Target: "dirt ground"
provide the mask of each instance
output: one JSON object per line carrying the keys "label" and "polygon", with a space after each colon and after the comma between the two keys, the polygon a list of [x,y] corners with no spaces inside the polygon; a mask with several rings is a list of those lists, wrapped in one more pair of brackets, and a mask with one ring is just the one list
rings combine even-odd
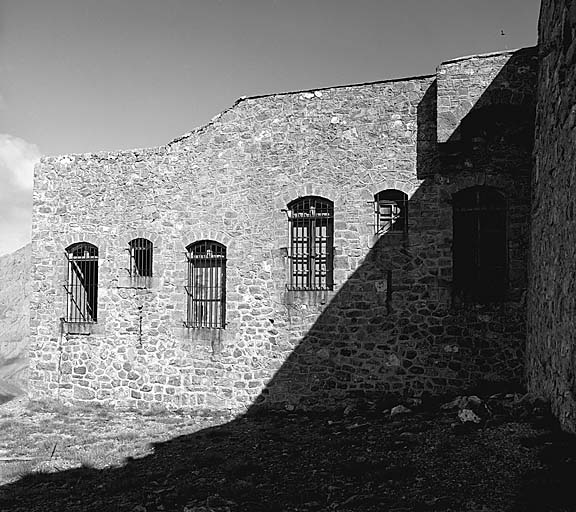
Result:
{"label": "dirt ground", "polygon": [[[232,419],[166,413],[148,414],[19,402],[0,406],[0,511],[101,511],[166,512],[385,511],[521,512],[576,511],[576,443],[573,437],[560,431],[542,403],[516,395],[495,395],[470,402],[463,398],[450,404],[417,404],[411,412],[394,415],[374,404],[323,414],[295,411],[263,412]],[[464,408],[476,414],[467,416]]]}

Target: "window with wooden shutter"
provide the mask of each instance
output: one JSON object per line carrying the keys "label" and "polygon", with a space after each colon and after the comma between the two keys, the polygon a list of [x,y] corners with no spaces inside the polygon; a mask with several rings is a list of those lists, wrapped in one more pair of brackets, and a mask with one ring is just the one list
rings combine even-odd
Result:
{"label": "window with wooden shutter", "polygon": [[507,216],[506,199],[502,192],[492,187],[478,186],[460,191],[453,196],[453,266],[454,290],[461,300],[483,302],[502,300],[507,292]]}

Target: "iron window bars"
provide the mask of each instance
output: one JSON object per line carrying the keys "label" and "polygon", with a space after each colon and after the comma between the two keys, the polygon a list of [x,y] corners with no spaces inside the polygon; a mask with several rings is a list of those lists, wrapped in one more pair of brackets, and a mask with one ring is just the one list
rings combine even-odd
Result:
{"label": "iron window bars", "polygon": [[498,189],[482,186],[475,186],[456,193],[453,197],[453,264],[455,293],[466,301],[490,301],[499,300],[504,297],[507,287],[507,209],[505,196]]}
{"label": "iron window bars", "polygon": [[152,277],[153,269],[153,243],[147,239],[141,238],[137,238],[129,242],[130,262],[130,266],[129,268],[131,277]]}
{"label": "iron window bars", "polygon": [[290,229],[290,279],[289,290],[333,290],[333,257],[334,207],[331,201],[320,197],[309,196],[295,200],[288,204],[287,212]]}
{"label": "iron window bars", "polygon": [[90,243],[75,243],[66,249],[66,255],[68,262],[68,273],[65,288],[67,295],[67,304],[66,321],[72,323],[88,322],[93,323],[97,321],[98,272],[98,248]]}
{"label": "iron window bars", "polygon": [[221,329],[225,328],[226,314],[226,247],[218,242],[204,240],[187,245],[188,276],[186,289],[187,295],[187,317],[186,326],[190,328],[206,328]]}
{"label": "iron window bars", "polygon": [[374,202],[375,226],[375,235],[382,235],[387,233],[407,235],[407,210],[408,196],[402,191],[392,189],[388,189],[380,192],[375,195]]}

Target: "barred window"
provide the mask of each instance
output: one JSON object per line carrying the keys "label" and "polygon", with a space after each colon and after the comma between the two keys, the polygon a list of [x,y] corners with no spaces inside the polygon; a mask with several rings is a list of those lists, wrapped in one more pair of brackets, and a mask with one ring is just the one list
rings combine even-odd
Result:
{"label": "barred window", "polygon": [[226,246],[214,241],[205,240],[190,244],[187,248],[188,276],[186,289],[187,295],[187,320],[186,325],[191,328],[210,328],[221,329],[225,328],[226,310]]}
{"label": "barred window", "polygon": [[408,196],[402,191],[392,189],[388,189],[380,192],[375,195],[374,202],[375,226],[375,235],[382,235],[386,233],[393,233],[407,235],[407,210]]}
{"label": "barred window", "polygon": [[130,277],[152,277],[153,261],[153,243],[146,239],[140,237],[129,242],[130,260]]}
{"label": "barred window", "polygon": [[494,188],[482,186],[475,186],[456,193],[453,197],[453,255],[454,287],[457,296],[466,301],[492,301],[502,299],[507,289],[507,270],[506,199],[502,192]]}
{"label": "barred window", "polygon": [[66,255],[68,262],[68,272],[67,283],[65,287],[67,295],[67,306],[66,321],[71,323],[86,322],[97,322],[98,271],[98,248],[90,243],[81,242],[71,245],[66,250]]}
{"label": "barred window", "polygon": [[288,204],[288,217],[290,229],[290,281],[289,288],[293,290],[333,290],[333,251],[334,207],[331,201],[320,197],[309,196],[295,200]]}

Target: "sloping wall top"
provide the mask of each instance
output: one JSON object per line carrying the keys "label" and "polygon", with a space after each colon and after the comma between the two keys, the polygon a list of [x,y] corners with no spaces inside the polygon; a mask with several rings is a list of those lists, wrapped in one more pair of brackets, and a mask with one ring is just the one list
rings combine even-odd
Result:
{"label": "sloping wall top", "polygon": [[[444,62],[439,67],[437,72],[438,92],[438,142],[443,143],[460,138],[457,129],[466,115],[472,110],[486,106],[502,104],[511,105],[528,105],[534,107],[535,101],[538,61],[537,46],[522,49],[460,58]],[[490,86],[490,94],[485,93]]]}

